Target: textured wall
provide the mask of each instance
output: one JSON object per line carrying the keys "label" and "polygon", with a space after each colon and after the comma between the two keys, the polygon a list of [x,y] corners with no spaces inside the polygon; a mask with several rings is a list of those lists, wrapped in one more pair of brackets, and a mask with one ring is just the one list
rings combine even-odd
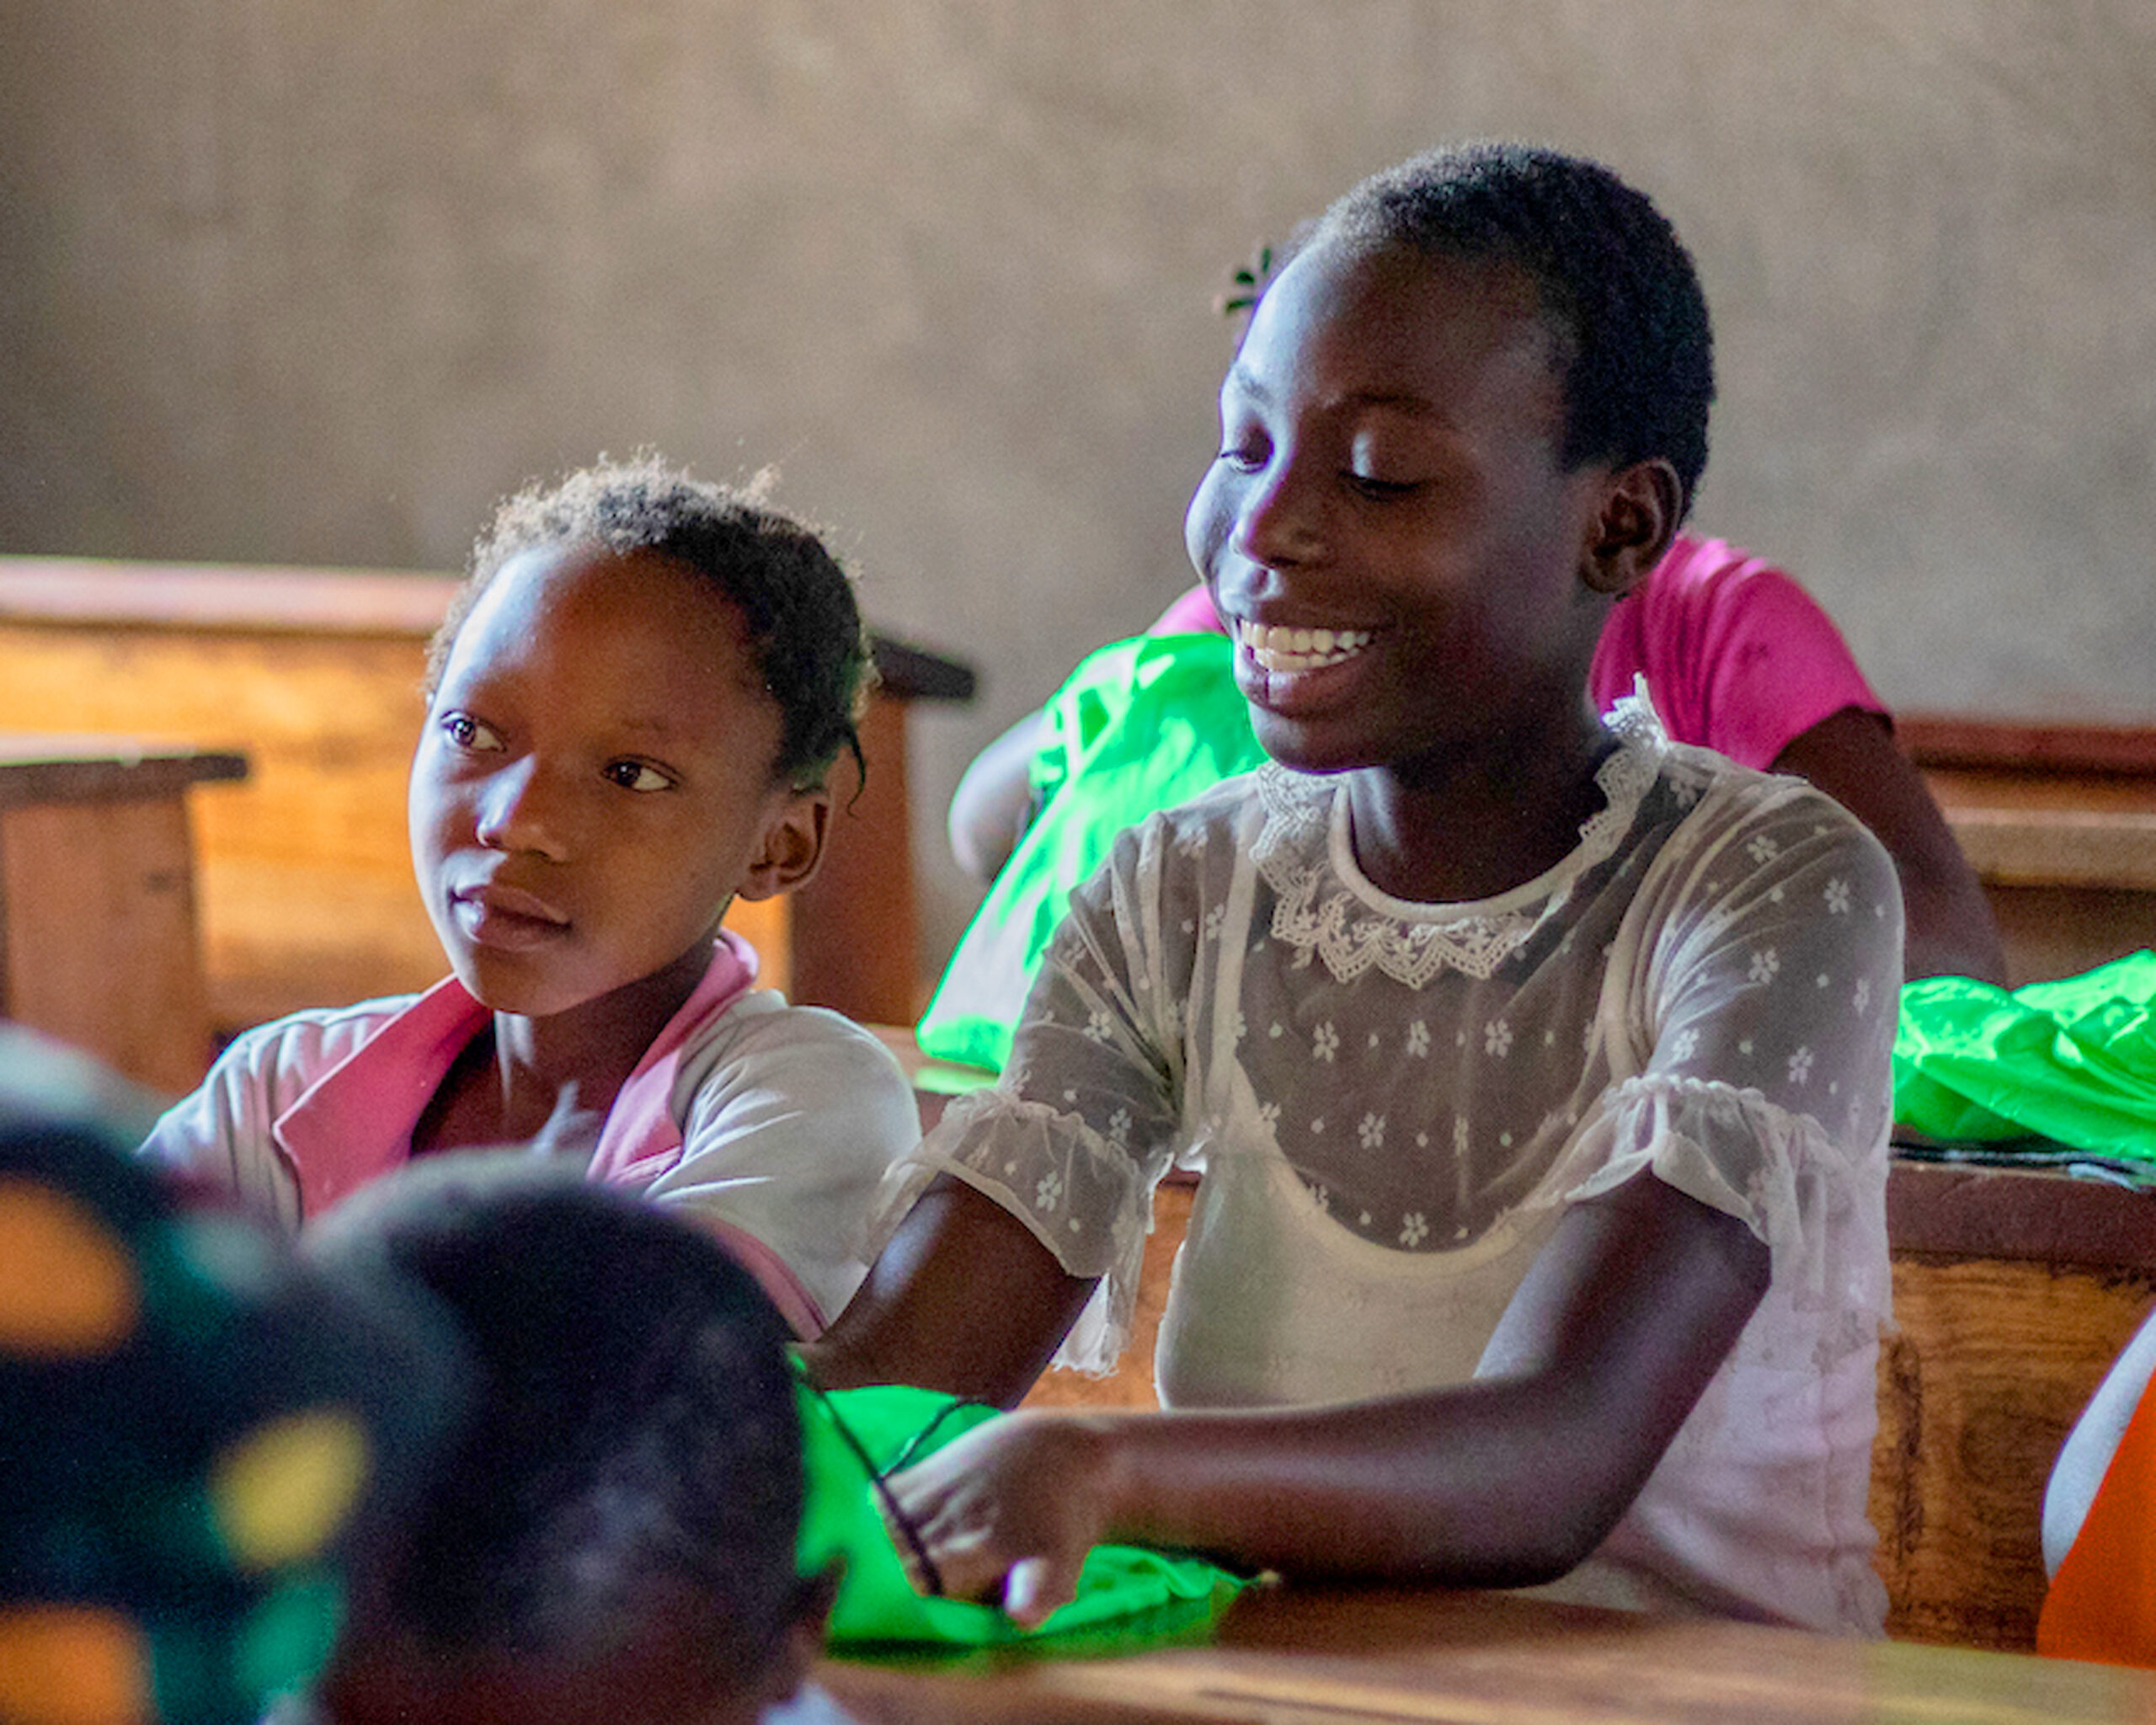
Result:
{"label": "textured wall", "polygon": [[1697,250],[1718,317],[1725,387],[1701,521],[1787,561],[1828,600],[1889,698],[1902,705],[2155,719],[2156,10],[2143,0],[1458,0],[1458,4],[808,0],[7,0],[0,26],[0,550],[451,567],[494,496],[528,475],[648,441],[717,475],[779,462],[782,499],[836,528],[883,627],[973,657],[990,679],[978,708],[923,724],[917,751],[931,932],[947,942],[970,900],[942,862],[937,807],[970,750],[1050,687],[1087,645],[1138,626],[1182,582],[1180,511],[1206,457],[1229,330],[1208,308],[1228,269],[1364,172],[1446,135],[1511,131],[1601,154],[1658,196]]}

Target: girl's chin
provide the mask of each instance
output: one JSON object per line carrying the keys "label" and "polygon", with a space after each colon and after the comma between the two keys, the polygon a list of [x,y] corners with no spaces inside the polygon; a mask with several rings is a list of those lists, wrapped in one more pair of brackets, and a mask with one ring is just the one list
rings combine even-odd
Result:
{"label": "girl's chin", "polygon": [[1251,715],[1255,738],[1269,758],[1286,768],[1309,774],[1323,775],[1353,770],[1370,764],[1365,750],[1357,748],[1348,739],[1327,735],[1324,727],[1310,725],[1253,707]]}
{"label": "girl's chin", "polygon": [[537,1020],[556,1017],[588,1002],[594,996],[561,980],[533,974],[531,968],[504,961],[503,955],[483,951],[460,953],[452,961],[452,971],[465,991],[489,1012]]}

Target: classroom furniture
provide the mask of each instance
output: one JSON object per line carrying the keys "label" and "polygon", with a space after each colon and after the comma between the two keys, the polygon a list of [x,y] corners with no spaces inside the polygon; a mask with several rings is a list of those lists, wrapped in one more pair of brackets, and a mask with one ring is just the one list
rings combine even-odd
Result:
{"label": "classroom furniture", "polygon": [[2109,1366],[2156,1301],[2156,1194],[2051,1172],[1950,1167],[1898,1160],[1889,1175],[1888,1211],[1897,1330],[1881,1340],[1879,1434],[1875,1444],[1870,1514],[1881,1541],[1876,1564],[1890,1593],[1889,1634],[1900,1638],[2017,1650],[2031,1648],[2046,1586],[2040,1540],[2042,1495],[2060,1445]]}
{"label": "classroom furniture", "polygon": [[107,736],[0,735],[0,1014],[86,1049],[136,1082],[173,1093],[192,1087],[201,1078],[214,1047],[199,920],[189,793],[192,786],[244,778],[248,763],[240,753],[143,745]]}
{"label": "classroom furniture", "polygon": [[[444,973],[442,957],[412,881],[404,815],[407,765],[419,731],[425,647],[457,582],[441,574],[0,558],[0,729],[118,732],[202,748],[244,749],[255,768],[248,785],[200,809],[199,880],[211,1020],[226,1033],[308,1005],[336,1004],[427,986]],[[969,697],[972,673],[955,662],[880,638],[874,643],[883,679],[862,725],[869,777],[859,794],[850,761],[835,771],[832,835],[820,876],[787,900],[737,906],[728,920],[759,948],[764,983],[859,1017],[910,1022],[921,1005],[905,740],[910,704]]]}
{"label": "classroom furniture", "polygon": [[2012,985],[2073,975],[2156,943],[2156,727],[2042,724],[1912,713],[1897,718],[1897,734],[1920,769],[1986,892],[2000,927]]}
{"label": "classroom furniture", "polygon": [[1107,1658],[1052,1658],[1026,1651],[979,1657],[957,1667],[922,1661],[824,1661],[815,1675],[865,1725],[1160,1725],[1160,1722],[1234,1721],[1250,1725],[2116,1725],[2156,1717],[2156,1673],[2015,1654],[1830,1638],[1783,1628],[1604,1611],[1492,1593],[1283,1587],[1256,1590],[1235,1602],[1212,1642]]}

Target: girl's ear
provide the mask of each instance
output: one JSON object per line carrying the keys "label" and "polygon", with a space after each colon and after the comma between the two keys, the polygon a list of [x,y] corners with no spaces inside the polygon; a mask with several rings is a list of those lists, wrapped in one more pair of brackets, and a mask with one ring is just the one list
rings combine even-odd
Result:
{"label": "girl's ear", "polygon": [[1675,534],[1682,504],[1683,487],[1672,462],[1657,457],[1620,469],[1612,474],[1582,553],[1582,577],[1592,590],[1620,597],[1643,579],[1666,554]]}
{"label": "girl's ear", "polygon": [[782,788],[775,792],[761,836],[735,896],[750,900],[765,900],[801,886],[813,876],[820,862],[832,807],[830,790],[820,786],[807,789]]}

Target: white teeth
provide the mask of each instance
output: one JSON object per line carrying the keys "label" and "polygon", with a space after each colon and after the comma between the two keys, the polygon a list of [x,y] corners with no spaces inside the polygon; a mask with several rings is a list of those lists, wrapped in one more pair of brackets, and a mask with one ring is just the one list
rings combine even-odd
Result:
{"label": "white teeth", "polygon": [[1261,626],[1246,619],[1237,620],[1235,637],[1263,670],[1276,673],[1308,671],[1342,663],[1365,648],[1373,638],[1369,631]]}

